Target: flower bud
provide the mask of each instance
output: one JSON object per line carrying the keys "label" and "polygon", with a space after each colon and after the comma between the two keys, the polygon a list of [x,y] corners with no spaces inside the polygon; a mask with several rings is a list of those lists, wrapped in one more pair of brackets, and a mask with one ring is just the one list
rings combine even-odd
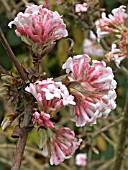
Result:
{"label": "flower bud", "polygon": [[11,121],[10,117],[5,117],[1,124],[3,132],[9,125],[10,127],[10,125],[12,121]]}

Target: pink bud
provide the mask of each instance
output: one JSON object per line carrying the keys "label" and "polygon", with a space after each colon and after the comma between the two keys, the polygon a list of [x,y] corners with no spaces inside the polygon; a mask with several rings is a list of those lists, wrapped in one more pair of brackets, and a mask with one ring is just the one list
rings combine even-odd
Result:
{"label": "pink bud", "polygon": [[76,165],[84,167],[87,165],[87,155],[84,153],[80,153],[76,155]]}

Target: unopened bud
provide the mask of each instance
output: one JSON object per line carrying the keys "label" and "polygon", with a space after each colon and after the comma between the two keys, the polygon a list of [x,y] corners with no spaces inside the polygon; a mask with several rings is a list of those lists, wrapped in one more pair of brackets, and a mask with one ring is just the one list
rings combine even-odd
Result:
{"label": "unopened bud", "polygon": [[9,125],[10,125],[12,121],[11,120],[9,117],[5,117],[1,124],[3,132]]}
{"label": "unopened bud", "polygon": [[98,155],[99,154],[99,150],[95,147],[93,147],[92,150],[94,153]]}

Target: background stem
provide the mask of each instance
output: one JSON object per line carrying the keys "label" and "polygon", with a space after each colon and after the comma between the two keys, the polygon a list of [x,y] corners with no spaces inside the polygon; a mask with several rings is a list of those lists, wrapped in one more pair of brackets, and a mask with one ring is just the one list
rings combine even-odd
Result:
{"label": "background stem", "polygon": [[113,168],[112,170],[121,170],[121,167],[124,156],[126,141],[127,137],[128,125],[128,94],[127,97],[125,107],[123,116],[124,118],[122,121],[120,132],[119,134],[119,138],[117,146],[116,156]]}

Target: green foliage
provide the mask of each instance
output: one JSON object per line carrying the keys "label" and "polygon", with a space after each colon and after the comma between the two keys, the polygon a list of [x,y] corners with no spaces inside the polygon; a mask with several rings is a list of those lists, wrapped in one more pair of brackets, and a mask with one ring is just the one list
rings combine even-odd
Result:
{"label": "green foliage", "polygon": [[47,140],[47,135],[46,131],[47,130],[41,129],[39,131],[39,141],[38,145],[41,150],[44,146]]}
{"label": "green foliage", "polygon": [[22,42],[20,37],[16,36],[15,31],[15,29],[9,29],[8,32],[7,36],[7,40],[11,47],[15,47],[21,45]]}

